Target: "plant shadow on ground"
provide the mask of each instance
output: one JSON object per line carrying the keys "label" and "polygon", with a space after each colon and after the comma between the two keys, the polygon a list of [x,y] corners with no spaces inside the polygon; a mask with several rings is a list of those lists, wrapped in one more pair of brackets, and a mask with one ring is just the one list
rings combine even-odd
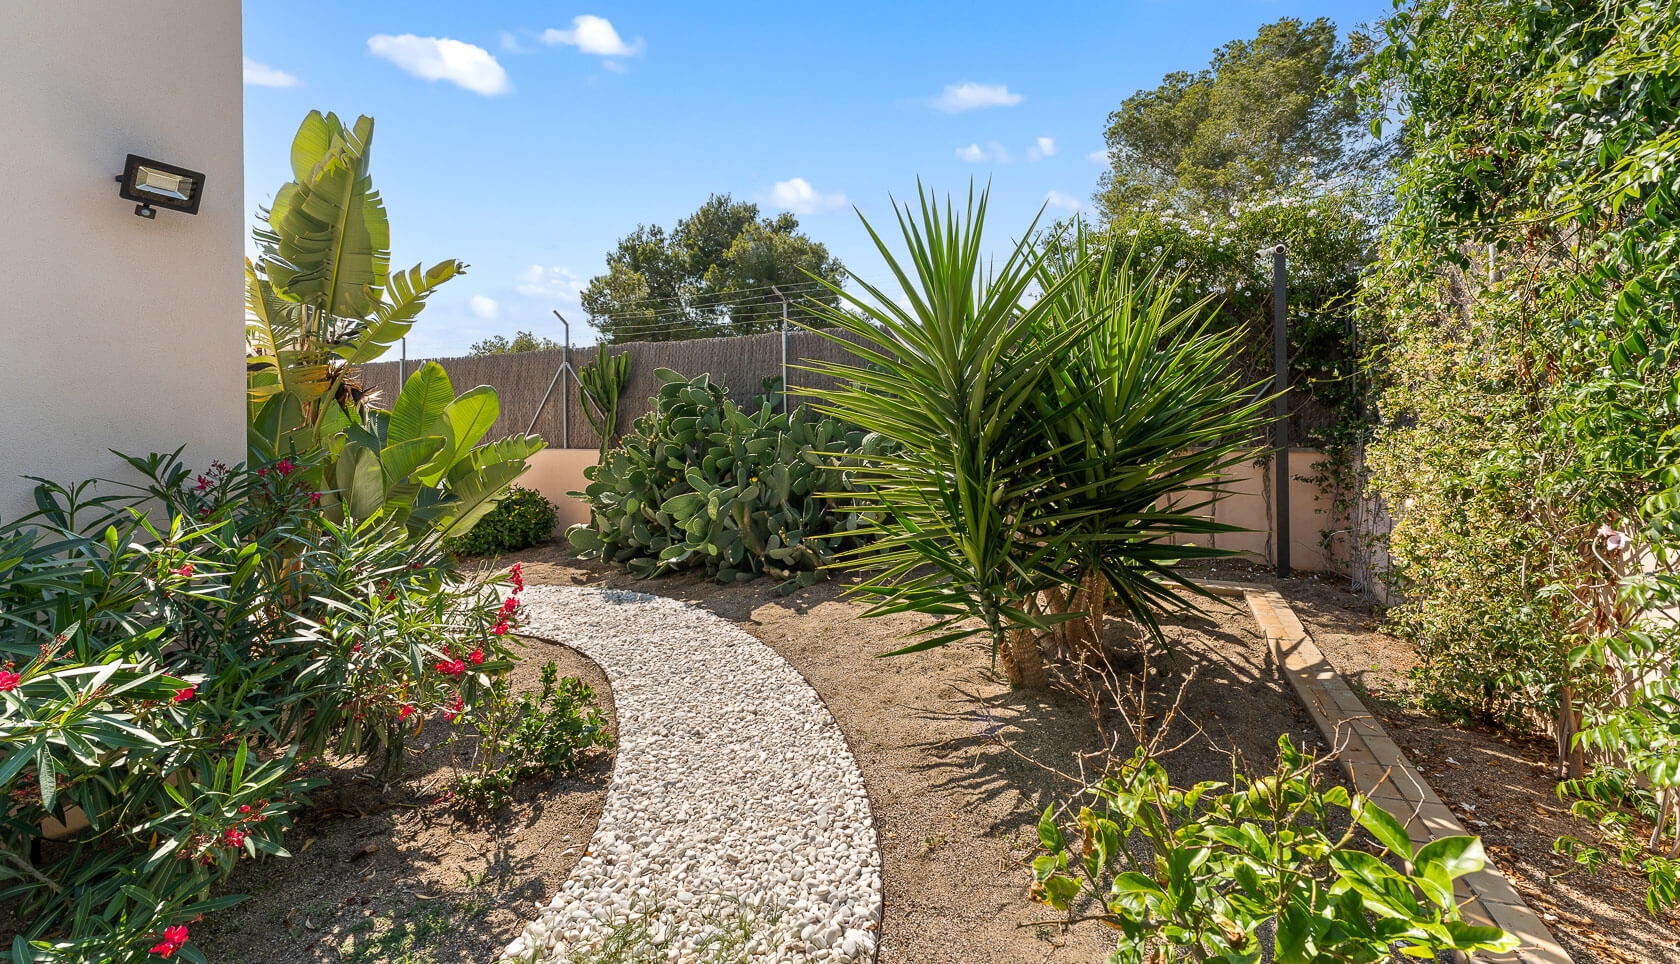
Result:
{"label": "plant shadow on ground", "polygon": [[[578,562],[557,542],[492,562],[521,561],[528,583],[600,586],[655,594],[688,602],[740,626],[784,656],[815,688],[847,736],[869,791],[883,862],[884,909],[879,960],[884,964],[971,964],[1102,960],[1113,947],[1105,929],[1094,925],[1065,932],[1044,920],[1053,913],[1026,900],[1030,861],[1037,851],[1036,823],[1044,807],[1079,790],[1044,767],[1078,775],[1080,756],[1102,747],[1088,703],[1063,685],[1046,692],[1012,691],[991,669],[988,648],[973,641],[906,656],[877,658],[901,645],[922,617],[904,615],[858,620],[864,605],[845,597],[846,580],[829,581],[783,597],[772,579],[725,585],[686,575],[639,580],[599,564]],[[1153,652],[1148,662],[1152,695],[1171,703],[1183,678],[1195,670],[1174,737],[1191,739],[1165,763],[1180,780],[1225,780],[1231,773],[1233,751],[1254,767],[1270,768],[1280,733],[1311,745],[1318,735],[1271,668],[1258,630],[1247,611],[1209,601],[1205,619],[1191,614],[1167,622],[1171,653]],[[1120,669],[1146,670],[1115,622],[1108,634]]]}
{"label": "plant shadow on ground", "polygon": [[[594,833],[611,775],[611,753],[592,751],[581,770],[570,776],[528,782],[515,790],[513,803],[490,816],[475,815],[442,798],[452,777],[451,752],[464,764],[465,751],[444,745],[453,728],[440,718],[428,721],[411,743],[411,755],[403,777],[387,787],[370,771],[319,767],[329,784],[317,790],[286,839],[293,858],[241,864],[228,889],[251,896],[246,902],[208,919],[193,932],[211,960],[263,964],[302,961],[365,964],[461,964],[491,960],[559,889]],[[563,675],[579,675],[595,689],[604,712],[612,719],[611,695],[600,669],[572,650],[549,642],[529,641],[511,677],[515,693],[538,689],[541,666],[554,659]]]}

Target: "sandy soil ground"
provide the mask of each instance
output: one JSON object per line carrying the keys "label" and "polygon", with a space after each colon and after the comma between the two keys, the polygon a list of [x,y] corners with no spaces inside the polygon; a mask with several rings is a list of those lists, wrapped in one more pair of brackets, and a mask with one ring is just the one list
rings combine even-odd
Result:
{"label": "sandy soil ground", "polygon": [[[484,819],[440,798],[453,774],[448,738],[453,728],[440,717],[429,721],[410,745],[414,751],[402,779],[387,788],[365,769],[322,769],[330,784],[313,793],[313,806],[303,811],[286,839],[293,858],[242,863],[227,888],[252,898],[195,926],[192,933],[211,961],[245,964],[291,964],[295,962],[355,962],[359,964],[482,964],[492,959],[559,888],[586,847],[598,821],[611,773],[611,753],[595,749],[578,774],[518,787],[513,804]],[[593,663],[564,646],[528,641],[512,677],[515,693],[539,689],[541,667],[552,659],[563,676],[579,676],[593,687],[609,720],[612,701],[605,677]]]}
{"label": "sandy soil ground", "polygon": [[[1080,757],[1102,745],[1087,702],[1063,690],[1037,694],[1015,693],[990,672],[989,652],[976,642],[906,656],[876,658],[897,646],[919,617],[854,618],[862,607],[842,597],[846,582],[827,582],[782,598],[770,580],[724,586],[687,576],[638,581],[599,566],[570,560],[557,545],[517,555],[528,583],[602,584],[681,598],[736,623],[780,652],[813,684],[845,731],[869,788],[883,856],[885,907],[879,960],[884,964],[975,964],[1103,960],[1113,946],[1105,930],[1093,924],[1065,933],[1050,921],[1056,913],[1026,900],[1030,861],[1037,853],[1036,822],[1045,807],[1080,789],[1037,764],[1076,775]],[[1281,732],[1314,743],[1318,734],[1271,669],[1262,639],[1246,610],[1218,608],[1205,620],[1183,620],[1169,627],[1174,655],[1151,660],[1157,692],[1169,697],[1192,668],[1196,671],[1174,736],[1192,741],[1165,761],[1177,780],[1228,778],[1234,751],[1257,767],[1270,767]],[[1135,660],[1122,669],[1142,671]]]}

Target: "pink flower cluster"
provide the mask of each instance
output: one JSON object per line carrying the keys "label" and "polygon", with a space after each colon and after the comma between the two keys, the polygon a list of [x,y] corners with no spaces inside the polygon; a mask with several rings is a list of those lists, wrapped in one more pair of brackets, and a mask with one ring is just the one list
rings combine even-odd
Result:
{"label": "pink flower cluster", "polygon": [[0,692],[8,692],[16,689],[21,684],[21,674],[9,670],[0,670]]}

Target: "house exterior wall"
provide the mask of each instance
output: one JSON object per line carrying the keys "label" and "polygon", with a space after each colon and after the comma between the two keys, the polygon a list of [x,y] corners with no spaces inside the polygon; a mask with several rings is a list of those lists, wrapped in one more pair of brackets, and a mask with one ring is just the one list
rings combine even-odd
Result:
{"label": "house exterior wall", "polygon": [[[5,186],[0,223],[0,520],[15,518],[32,504],[25,474],[65,481],[124,474],[112,448],[134,455],[186,446],[185,457],[195,464],[242,459],[244,447],[242,44],[240,3],[229,0],[151,0],[140,7],[97,0],[7,3],[6,52],[0,64],[0,184]],[[136,217],[114,182],[129,152],[203,172],[206,177],[201,209],[195,217],[159,209],[155,221]]]}

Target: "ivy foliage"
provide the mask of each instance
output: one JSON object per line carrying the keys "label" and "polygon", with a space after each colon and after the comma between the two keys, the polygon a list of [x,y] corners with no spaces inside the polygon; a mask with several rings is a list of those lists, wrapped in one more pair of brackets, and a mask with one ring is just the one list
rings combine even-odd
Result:
{"label": "ivy foliage", "polygon": [[[1402,117],[1396,208],[1364,297],[1384,342],[1376,363],[1384,425],[1368,457],[1373,483],[1395,517],[1390,543],[1395,581],[1405,595],[1393,621],[1420,648],[1424,691],[1441,704],[1504,721],[1546,720],[1558,741],[1559,764],[1584,805],[1632,814],[1643,804],[1629,788],[1647,787],[1645,845],[1616,850],[1651,877],[1653,905],[1675,902],[1673,835],[1680,820],[1680,687],[1674,607],[1680,600],[1675,564],[1680,535],[1680,389],[1676,314],[1680,304],[1680,204],[1673,177],[1680,150],[1680,6],[1671,0],[1523,3],[1506,0],[1402,0],[1390,20],[1361,90],[1377,114]],[[1615,764],[1587,771],[1586,752]]]}

